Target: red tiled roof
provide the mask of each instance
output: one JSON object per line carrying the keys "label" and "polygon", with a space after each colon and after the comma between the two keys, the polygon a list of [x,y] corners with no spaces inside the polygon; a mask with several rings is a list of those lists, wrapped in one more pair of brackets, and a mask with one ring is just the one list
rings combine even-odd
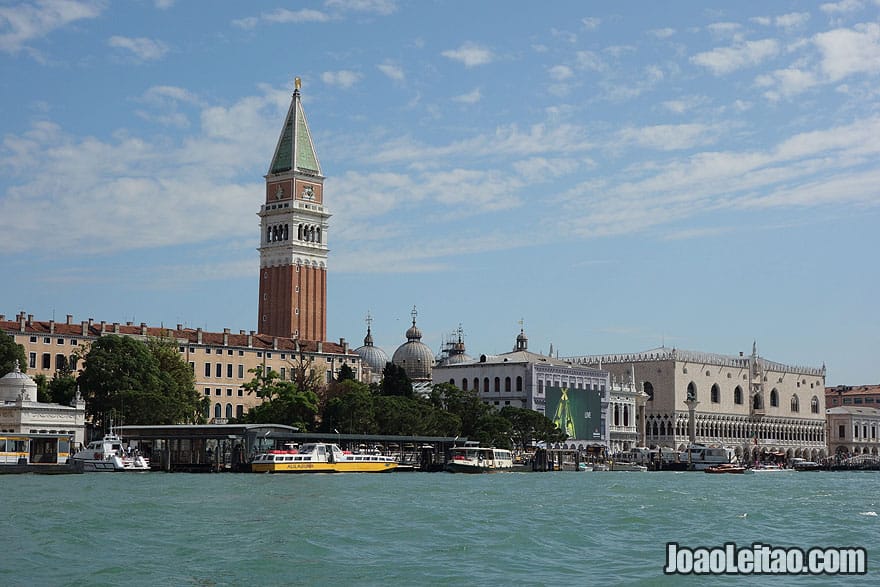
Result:
{"label": "red tiled roof", "polygon": [[[24,333],[42,336],[82,336],[85,327],[85,337],[96,338],[103,334],[142,335],[159,338],[171,336],[178,341],[186,340],[188,344],[200,344],[206,346],[222,346],[294,352],[318,353],[318,345],[321,344],[321,352],[327,354],[343,354],[343,346],[338,343],[325,341],[321,342],[276,337],[260,334],[251,334],[216,332],[211,332],[188,328],[177,329],[140,325],[96,322],[92,320],[82,323],[55,322],[53,331],[53,324],[48,321],[29,321],[25,319],[23,332],[20,320],[0,320],[0,330],[11,334]],[[356,355],[352,349],[348,349],[345,354]],[[224,336],[228,342],[224,346]],[[202,343],[198,342],[200,333]]]}
{"label": "red tiled roof", "polygon": [[825,388],[825,392],[826,396],[830,396],[843,395],[847,396],[880,394],[880,385],[842,386],[828,387]]}

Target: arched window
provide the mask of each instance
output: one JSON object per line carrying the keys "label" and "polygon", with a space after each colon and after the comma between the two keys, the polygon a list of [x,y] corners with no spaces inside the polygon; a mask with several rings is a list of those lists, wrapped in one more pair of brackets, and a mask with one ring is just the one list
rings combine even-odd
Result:
{"label": "arched window", "polygon": [[228,419],[232,419],[233,417],[233,405],[231,404],[227,404],[226,407],[226,418]]}
{"label": "arched window", "polygon": [[[479,380],[476,376],[473,380],[473,384],[474,390],[475,392],[479,393],[480,389]],[[489,390],[488,389],[484,389],[484,392]]]}
{"label": "arched window", "polygon": [[629,426],[629,413],[628,406],[624,404],[623,409],[623,426],[625,427]]}
{"label": "arched window", "polygon": [[779,401],[778,392],[775,387],[771,390],[770,397],[770,406],[773,407],[778,407],[779,405]]}
{"label": "arched window", "polygon": [[455,384],[454,378],[450,378],[449,383],[449,384],[454,386]]}
{"label": "arched window", "polygon": [[734,403],[737,405],[743,405],[743,392],[741,387],[737,386],[734,390]]}
{"label": "arched window", "polygon": [[720,389],[717,384],[713,384],[711,388],[710,394],[712,403],[720,403]]}
{"label": "arched window", "polygon": [[516,381],[516,391],[519,392],[523,391],[522,381],[522,377],[521,376],[517,376]]}
{"label": "arched window", "polygon": [[484,393],[488,393],[490,390],[490,381],[488,377],[483,378],[483,387]]}
{"label": "arched window", "polygon": [[799,412],[799,400],[797,395],[796,394],[792,396],[791,401],[791,411],[794,412]]}
{"label": "arched window", "polygon": [[654,389],[652,384],[646,381],[643,385],[643,390],[648,396],[647,401],[652,401],[654,397]]}
{"label": "arched window", "polygon": [[511,390],[511,379],[508,375],[508,377],[505,377],[504,390],[506,392],[510,392]]}
{"label": "arched window", "polygon": [[819,402],[818,397],[814,396],[811,400],[811,413],[818,414],[819,412]]}
{"label": "arched window", "polygon": [[463,391],[467,391],[468,389],[468,380],[465,378],[463,378],[462,381],[462,389]]}
{"label": "arched window", "polygon": [[687,400],[697,400],[697,391],[696,386],[694,382],[690,382],[687,388]]}
{"label": "arched window", "polygon": [[494,380],[494,390],[496,393],[500,393],[501,389],[500,377],[495,377]]}
{"label": "arched window", "polygon": [[753,407],[755,410],[759,410],[763,409],[763,403],[761,395],[758,393],[756,393],[753,398]]}
{"label": "arched window", "polygon": [[614,426],[619,426],[620,424],[620,416],[619,407],[616,403],[614,406],[613,412],[613,416]]}
{"label": "arched window", "polygon": [[217,420],[218,419],[222,418],[222,407],[220,403],[217,403],[216,405],[215,403],[214,416]]}

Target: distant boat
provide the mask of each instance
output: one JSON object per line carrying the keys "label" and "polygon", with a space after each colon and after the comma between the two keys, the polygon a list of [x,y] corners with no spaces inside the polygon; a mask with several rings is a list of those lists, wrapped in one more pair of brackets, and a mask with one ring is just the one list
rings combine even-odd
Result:
{"label": "distant boat", "polygon": [[801,458],[792,458],[790,461],[791,467],[797,471],[818,471],[822,470],[822,467],[819,463]]}
{"label": "distant boat", "polygon": [[258,473],[309,473],[362,472],[366,473],[391,472],[398,468],[399,464],[395,457],[380,454],[356,453],[341,450],[338,445],[326,443],[306,443],[297,449],[291,448],[280,450],[272,450],[256,455],[251,462],[251,471]]}
{"label": "distant boat", "polygon": [[620,461],[612,461],[610,465],[608,470],[613,471],[643,472],[647,471],[647,467],[636,463]]}
{"label": "distant boat", "polygon": [[707,467],[704,471],[710,474],[742,474],[746,471],[745,467],[732,463],[723,463],[715,466]]}
{"label": "distant boat", "polygon": [[794,472],[795,469],[786,468],[776,464],[771,464],[757,464],[756,466],[746,469],[745,472],[747,474],[766,473],[789,472]]}
{"label": "distant boat", "polygon": [[513,463],[512,454],[508,449],[486,448],[470,446],[452,448],[450,460],[446,463],[446,470],[455,473],[490,473],[506,471],[513,471]]}

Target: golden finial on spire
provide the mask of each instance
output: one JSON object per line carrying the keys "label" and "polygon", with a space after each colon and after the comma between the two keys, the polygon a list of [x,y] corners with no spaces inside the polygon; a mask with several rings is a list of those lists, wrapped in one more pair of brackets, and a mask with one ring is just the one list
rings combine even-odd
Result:
{"label": "golden finial on spire", "polygon": [[295,76],[295,88],[297,91],[301,89],[301,78],[297,76],[296,78]]}

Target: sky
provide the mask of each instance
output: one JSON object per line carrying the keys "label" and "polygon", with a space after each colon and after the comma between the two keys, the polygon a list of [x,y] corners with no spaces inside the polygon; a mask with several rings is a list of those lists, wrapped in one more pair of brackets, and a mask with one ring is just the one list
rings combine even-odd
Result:
{"label": "sky", "polygon": [[667,347],[734,355],[757,346],[760,356],[787,364],[827,368],[827,385],[880,383],[880,235],[880,2],[873,0],[827,2],[579,2],[343,0],[288,2],[187,2],[180,0],[0,0],[0,312],[10,318],[22,310],[40,320],[88,319],[247,332],[257,328],[259,219],[266,175],[294,87],[294,76],[302,77],[302,101],[325,179],[325,204],[329,211],[328,339],[361,346],[369,312],[375,344],[391,355],[404,340],[414,306],[424,342],[436,353],[460,327],[469,355],[508,353],[522,327],[533,351],[563,356],[634,352]]}

